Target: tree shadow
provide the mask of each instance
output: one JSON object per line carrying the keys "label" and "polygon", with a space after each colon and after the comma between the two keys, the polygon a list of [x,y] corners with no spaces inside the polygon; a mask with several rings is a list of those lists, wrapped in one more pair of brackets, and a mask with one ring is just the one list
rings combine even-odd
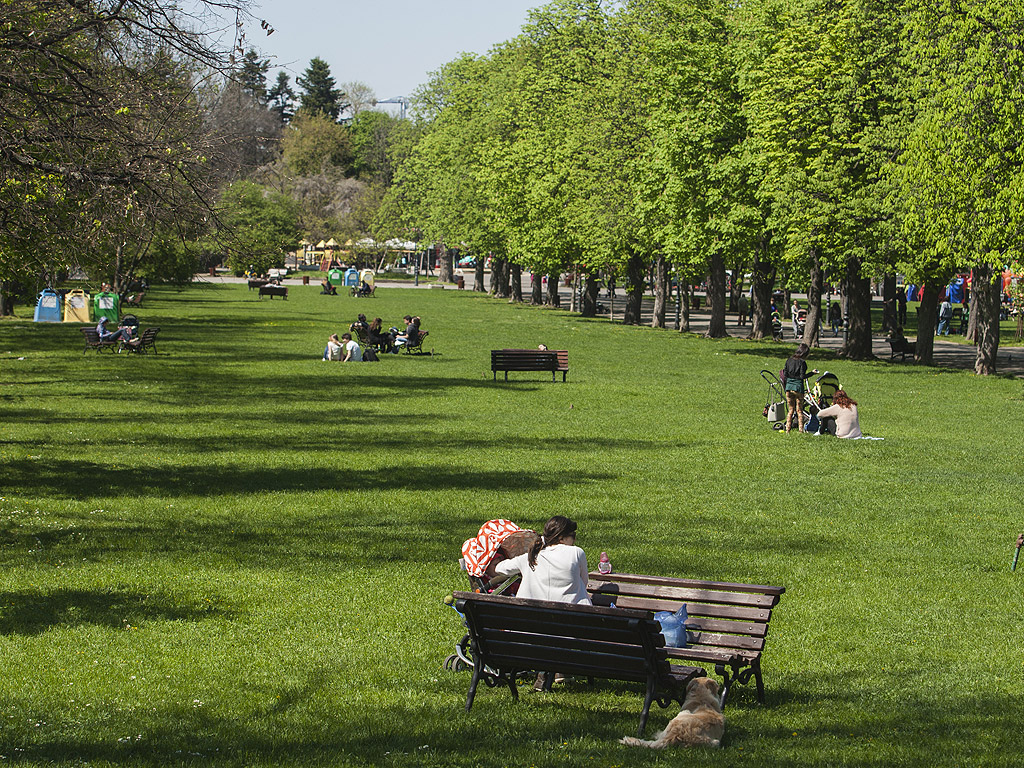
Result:
{"label": "tree shadow", "polygon": [[149,621],[197,621],[213,617],[225,617],[233,614],[220,599],[211,599],[203,603],[183,604],[167,595],[114,590],[83,590],[62,589],[45,593],[29,591],[0,592],[0,635],[36,635],[58,626],[68,627],[91,625],[120,629],[138,627]]}

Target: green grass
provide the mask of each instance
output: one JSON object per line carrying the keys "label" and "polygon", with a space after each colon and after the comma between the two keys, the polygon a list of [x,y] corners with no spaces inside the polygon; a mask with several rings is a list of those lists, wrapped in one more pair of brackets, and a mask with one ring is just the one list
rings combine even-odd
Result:
{"label": "green grass", "polygon": [[[382,289],[376,299],[319,296],[319,285],[291,288],[289,301],[258,299],[242,285],[202,285],[183,291],[153,289],[139,314],[144,326],[160,325],[159,356],[83,355],[77,326],[0,322],[0,761],[18,765],[659,766],[1018,765],[1024,705],[1024,571],[1010,572],[1013,539],[1021,532],[1022,383],[944,369],[842,361],[818,352],[811,365],[835,371],[861,406],[863,430],[886,440],[845,442],[772,432],[760,414],[766,394],[758,370],[780,368],[792,345],[700,338],[581,319],[564,312],[512,305],[470,292]],[[641,754],[615,742],[635,730],[643,697],[636,687],[600,682],[512,702],[506,690],[483,689],[468,716],[463,709],[469,675],[440,668],[463,628],[440,598],[465,583],[456,565],[461,543],[493,516],[539,527],[554,512],[575,517],[591,564],[604,549],[620,571],[785,585],[764,657],[767,706],[741,687],[731,701],[723,750]],[[328,334],[345,330],[358,311],[393,323],[405,313],[422,315],[436,356],[388,356],[378,364],[338,365],[319,361]],[[569,381],[553,384],[542,374],[510,374],[513,381],[492,383],[487,351],[542,343],[571,351]],[[672,713],[655,710],[648,729],[655,731]]]}

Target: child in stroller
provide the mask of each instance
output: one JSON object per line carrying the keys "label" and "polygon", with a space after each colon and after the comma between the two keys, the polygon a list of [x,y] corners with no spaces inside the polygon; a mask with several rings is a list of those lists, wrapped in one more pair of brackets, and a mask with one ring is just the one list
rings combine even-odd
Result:
{"label": "child in stroller", "polygon": [[771,312],[771,322],[773,338],[775,341],[779,341],[783,340],[783,327],[781,315],[777,310]]}
{"label": "child in stroller", "polygon": [[834,397],[841,387],[838,377],[829,371],[824,371],[817,378],[810,392],[805,394],[806,409],[810,415],[805,426],[805,432],[821,434],[825,433],[824,425],[820,423],[817,415],[819,411],[832,405]]}

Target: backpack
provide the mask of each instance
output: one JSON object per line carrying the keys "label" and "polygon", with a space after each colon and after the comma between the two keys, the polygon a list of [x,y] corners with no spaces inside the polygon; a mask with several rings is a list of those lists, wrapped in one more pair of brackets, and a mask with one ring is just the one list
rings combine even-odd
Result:
{"label": "backpack", "polygon": [[371,348],[367,348],[363,350],[362,362],[374,362],[379,361],[378,355],[375,349]]}

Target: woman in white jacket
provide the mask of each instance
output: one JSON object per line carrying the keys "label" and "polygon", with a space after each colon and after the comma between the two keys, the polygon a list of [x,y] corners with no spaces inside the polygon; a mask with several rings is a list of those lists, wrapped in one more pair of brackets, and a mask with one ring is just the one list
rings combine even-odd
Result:
{"label": "woman in white jacket", "polygon": [[592,604],[587,592],[588,572],[586,557],[584,551],[575,545],[577,523],[563,516],[554,516],[545,524],[543,534],[528,552],[497,564],[495,572],[503,576],[521,575],[522,581],[517,593],[517,597],[588,605]]}

